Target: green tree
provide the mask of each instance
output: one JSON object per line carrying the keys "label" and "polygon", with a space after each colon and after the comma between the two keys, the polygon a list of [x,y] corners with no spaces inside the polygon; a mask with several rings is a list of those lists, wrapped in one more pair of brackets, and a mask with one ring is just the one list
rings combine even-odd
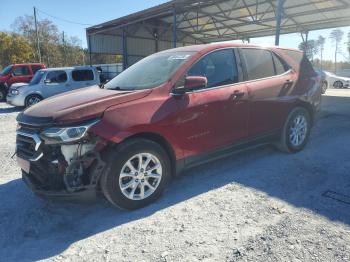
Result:
{"label": "green tree", "polygon": [[31,62],[33,58],[34,52],[33,48],[31,46],[25,38],[19,35],[12,33],[0,32],[0,66],[3,67],[7,66],[9,64],[18,63]]}
{"label": "green tree", "polygon": [[[79,65],[84,64],[85,58],[85,54],[83,49],[81,46],[81,41],[76,37],[64,37],[55,24],[49,20],[45,19],[38,21],[38,30],[40,49],[42,60],[46,65],[50,67]],[[12,26],[13,30],[26,38],[34,50],[37,48],[36,43],[35,25],[33,16],[26,15],[16,18]],[[35,58],[38,60],[37,53],[35,51]]]}
{"label": "green tree", "polygon": [[317,43],[320,54],[320,66],[322,70],[323,67],[323,55],[324,47],[326,39],[322,36],[320,35],[318,38]]}
{"label": "green tree", "polygon": [[347,35],[348,40],[347,43],[347,48],[349,55],[349,60],[350,58],[350,30]]}
{"label": "green tree", "polygon": [[299,44],[299,49],[305,52],[305,55],[309,58],[307,59],[313,60],[314,56],[314,55],[318,53],[318,47],[319,49],[318,42],[314,40],[307,40],[309,41],[305,42],[304,41]]}
{"label": "green tree", "polygon": [[337,73],[337,55],[341,50],[340,51],[341,42],[343,38],[344,32],[342,30],[338,29],[335,29],[331,31],[330,36],[329,36],[333,43],[334,43],[335,47],[335,59],[334,63],[335,67],[335,73]]}

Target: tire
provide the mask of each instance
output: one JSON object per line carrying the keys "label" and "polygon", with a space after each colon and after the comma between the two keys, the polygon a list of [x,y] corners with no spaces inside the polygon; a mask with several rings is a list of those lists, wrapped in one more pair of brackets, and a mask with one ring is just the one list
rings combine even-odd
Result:
{"label": "tire", "polygon": [[0,102],[7,100],[6,99],[7,92],[3,89],[0,89]]}
{"label": "tire", "polygon": [[[103,193],[109,202],[115,206],[123,209],[132,210],[144,207],[150,204],[160,197],[162,193],[171,180],[171,166],[169,157],[163,147],[152,141],[144,139],[135,139],[125,142],[117,146],[117,148],[111,151],[107,161],[107,170],[101,178],[100,184]],[[135,156],[142,154],[142,163],[145,164],[149,157],[152,159],[143,171],[139,166],[139,158]],[[156,167],[155,164],[158,161],[160,168],[147,172],[145,171]],[[158,179],[151,176],[157,175]],[[142,186],[144,198],[142,198]],[[153,186],[152,190],[148,185]],[[122,186],[125,186],[123,191]],[[159,172],[161,175],[159,179]]]}
{"label": "tire", "polygon": [[[300,151],[304,148],[307,143],[309,139],[311,128],[311,117],[309,112],[305,108],[301,107],[295,107],[290,113],[287,118],[282,131],[279,142],[276,145],[279,150],[289,153],[295,153]],[[298,116],[300,121],[302,118],[305,123],[305,129],[301,128],[301,121],[299,128],[301,129],[296,129],[297,124],[298,120],[297,121]],[[299,134],[298,138],[298,143],[296,143],[296,135],[292,135],[293,129],[301,131],[293,134]]]}
{"label": "tire", "polygon": [[41,96],[37,95],[29,95],[25,100],[25,107],[27,108],[33,106],[33,105],[38,103],[43,100]]}
{"label": "tire", "polygon": [[343,88],[343,83],[340,81],[336,81],[333,83],[333,87],[336,88],[341,88],[339,89]]}
{"label": "tire", "polygon": [[322,94],[325,94],[327,89],[328,85],[327,81],[323,81],[321,88]]}

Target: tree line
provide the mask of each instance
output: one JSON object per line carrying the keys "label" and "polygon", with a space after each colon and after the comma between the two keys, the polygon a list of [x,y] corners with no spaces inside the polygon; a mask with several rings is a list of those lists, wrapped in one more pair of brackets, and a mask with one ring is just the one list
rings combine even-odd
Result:
{"label": "tree line", "polygon": [[[58,30],[58,27],[51,21],[47,19],[44,19],[37,22],[39,43],[40,48],[41,60],[48,67],[60,67],[67,66],[84,65],[90,63],[88,50],[82,47],[81,40],[75,36],[68,36]],[[16,63],[39,62],[39,58],[37,46],[37,42],[34,18],[35,17],[28,15],[17,17],[12,25],[12,32],[0,32],[0,68],[3,68],[8,65]],[[92,54],[92,63],[99,64],[120,62],[120,56],[110,55],[104,55]]]}
{"label": "tree line", "polygon": [[[350,67],[350,30],[347,35],[347,39],[345,43],[346,45],[346,52],[343,51],[341,47],[342,47],[345,33],[340,29],[333,29],[328,37],[332,41],[334,49],[334,60],[332,61],[327,60],[327,61],[323,60],[323,56],[324,48],[326,42],[326,38],[323,36],[319,36],[318,39],[306,40],[299,44],[299,49],[304,51],[306,55],[313,63],[315,65],[329,71],[333,71],[337,72],[337,69],[344,67]],[[346,62],[339,62],[339,55],[341,55],[345,58]],[[319,58],[315,59],[314,57],[319,54]]]}

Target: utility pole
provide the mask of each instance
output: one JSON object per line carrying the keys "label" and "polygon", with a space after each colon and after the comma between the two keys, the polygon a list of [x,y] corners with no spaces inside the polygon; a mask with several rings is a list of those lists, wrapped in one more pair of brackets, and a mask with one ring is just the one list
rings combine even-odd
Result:
{"label": "utility pole", "polygon": [[67,60],[66,49],[65,38],[65,34],[63,30],[62,38],[63,44],[64,58],[64,66],[67,66]]}
{"label": "utility pole", "polygon": [[40,45],[39,38],[38,27],[37,22],[36,9],[37,8],[33,7],[34,11],[34,17],[35,27],[36,35],[37,49],[37,53],[39,60],[40,64],[42,62],[41,58]]}

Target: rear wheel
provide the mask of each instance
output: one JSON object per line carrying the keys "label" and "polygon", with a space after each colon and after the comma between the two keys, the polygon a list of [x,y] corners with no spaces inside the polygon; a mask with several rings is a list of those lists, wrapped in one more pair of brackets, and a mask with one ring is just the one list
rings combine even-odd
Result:
{"label": "rear wheel", "polygon": [[335,81],[333,85],[335,88],[343,88],[343,83],[340,81]]}
{"label": "rear wheel", "polygon": [[40,103],[38,102],[42,101],[42,97],[38,95],[31,95],[27,97],[25,101],[25,105],[26,107],[30,107],[34,105],[35,104]]}
{"label": "rear wheel", "polygon": [[325,94],[327,89],[328,84],[327,81],[323,81],[321,89],[322,90],[322,94]]}
{"label": "rear wheel", "polygon": [[101,184],[102,190],[106,198],[114,205],[121,208],[131,210],[143,207],[155,201],[161,194],[171,179],[171,167],[169,158],[165,150],[158,143],[144,139],[135,139],[120,145],[116,150],[111,153],[108,163],[108,167],[105,174],[101,179]]}
{"label": "rear wheel", "polygon": [[280,137],[280,140],[277,146],[280,150],[290,153],[293,153],[301,151],[307,143],[309,138],[311,126],[311,118],[309,112],[305,108],[301,107],[296,107],[298,108],[293,109],[289,115],[286,121]]}

